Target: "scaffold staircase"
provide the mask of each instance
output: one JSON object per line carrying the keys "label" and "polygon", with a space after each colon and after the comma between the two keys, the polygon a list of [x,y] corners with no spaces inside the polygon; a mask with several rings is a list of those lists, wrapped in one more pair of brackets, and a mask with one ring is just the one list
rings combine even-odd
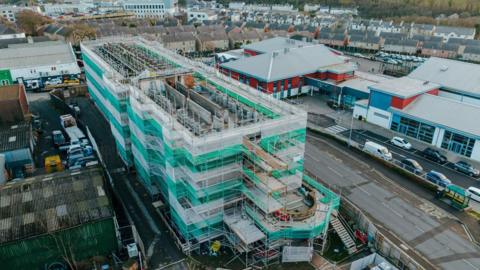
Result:
{"label": "scaffold staircase", "polygon": [[335,211],[331,216],[330,223],[335,231],[336,232],[347,249],[349,254],[354,254],[357,250],[357,248],[355,242],[354,243],[353,233],[341,216],[340,216],[338,212]]}

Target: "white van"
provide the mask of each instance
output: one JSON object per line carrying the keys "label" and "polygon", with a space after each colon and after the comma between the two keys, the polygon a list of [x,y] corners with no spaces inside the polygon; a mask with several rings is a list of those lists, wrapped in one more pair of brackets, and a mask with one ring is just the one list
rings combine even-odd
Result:
{"label": "white van", "polygon": [[379,144],[369,141],[367,141],[364,146],[363,150],[366,152],[383,159],[388,161],[392,160],[392,155],[387,148]]}

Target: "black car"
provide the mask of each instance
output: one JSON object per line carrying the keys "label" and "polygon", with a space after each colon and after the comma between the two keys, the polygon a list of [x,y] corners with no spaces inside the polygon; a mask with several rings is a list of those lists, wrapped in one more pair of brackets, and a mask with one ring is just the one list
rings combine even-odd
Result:
{"label": "black car", "polygon": [[454,164],[454,169],[458,171],[473,177],[477,177],[480,176],[480,171],[472,166],[472,165],[468,163],[463,161],[460,161]]}
{"label": "black car", "polygon": [[423,167],[416,161],[412,159],[403,159],[401,162],[401,166],[405,169],[413,173],[418,174],[422,174],[423,172]]}
{"label": "black car", "polygon": [[421,153],[421,155],[427,159],[431,160],[438,163],[443,164],[447,162],[448,161],[446,157],[445,156],[440,154],[440,152],[431,148],[425,148]]}

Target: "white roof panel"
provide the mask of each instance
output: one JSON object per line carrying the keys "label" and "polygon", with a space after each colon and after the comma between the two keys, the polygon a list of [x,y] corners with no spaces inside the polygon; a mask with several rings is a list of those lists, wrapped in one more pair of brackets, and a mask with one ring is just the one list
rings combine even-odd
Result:
{"label": "white roof panel", "polygon": [[311,46],[312,43],[291,39],[284,37],[276,37],[268,39],[262,41],[247,45],[243,46],[244,49],[251,50],[258,52],[265,53],[270,53],[274,51],[282,50],[285,48],[294,48],[306,46]]}
{"label": "white roof panel", "polygon": [[[240,59],[236,61],[228,62],[221,65],[222,67],[254,77],[263,81],[274,81],[317,72],[317,71],[330,68],[334,70],[336,65],[344,64],[344,60],[337,55],[331,52],[328,48],[323,45],[313,45],[311,46],[291,49],[258,55],[257,56]],[[352,66],[351,70],[355,69]],[[343,65],[342,70],[344,69]]]}
{"label": "white roof panel", "polygon": [[443,87],[466,94],[470,94],[475,96],[480,97],[480,65],[453,60],[432,57],[423,64],[416,68],[413,72],[408,75],[409,77],[432,82],[439,84]]}
{"label": "white roof panel", "polygon": [[403,109],[398,109],[391,107],[391,111],[397,111],[435,124],[440,125],[479,137],[480,137],[480,126],[477,118],[480,116],[480,107],[458,101],[448,98],[428,94],[424,94],[416,99],[406,107]]}
{"label": "white roof panel", "polygon": [[370,86],[370,90],[373,90],[385,93],[402,98],[407,98],[427,92],[434,89],[438,89],[441,85],[427,81],[415,79],[408,77],[402,77],[400,78],[396,78],[380,82],[380,83]]}
{"label": "white roof panel", "polygon": [[41,42],[43,43],[23,44],[16,46],[11,46],[8,48],[0,50],[0,69],[10,69],[53,65],[73,63],[76,63],[76,59],[69,44],[61,42]]}

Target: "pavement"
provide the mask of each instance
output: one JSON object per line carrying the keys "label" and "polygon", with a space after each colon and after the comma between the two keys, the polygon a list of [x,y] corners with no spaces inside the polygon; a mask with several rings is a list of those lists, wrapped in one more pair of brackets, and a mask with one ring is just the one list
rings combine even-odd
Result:
{"label": "pavement", "polygon": [[[346,147],[313,133],[308,132],[304,166],[306,171],[357,206],[391,239],[399,245],[403,244],[417,261],[423,261],[429,269],[436,266],[444,269],[480,269],[480,248],[471,242],[461,224],[454,216],[428,201],[410,190],[411,186],[401,186],[389,177],[396,177],[386,169],[375,165],[360,152],[348,151]],[[429,262],[435,266],[428,266]],[[430,198],[434,197],[430,193]]]}

